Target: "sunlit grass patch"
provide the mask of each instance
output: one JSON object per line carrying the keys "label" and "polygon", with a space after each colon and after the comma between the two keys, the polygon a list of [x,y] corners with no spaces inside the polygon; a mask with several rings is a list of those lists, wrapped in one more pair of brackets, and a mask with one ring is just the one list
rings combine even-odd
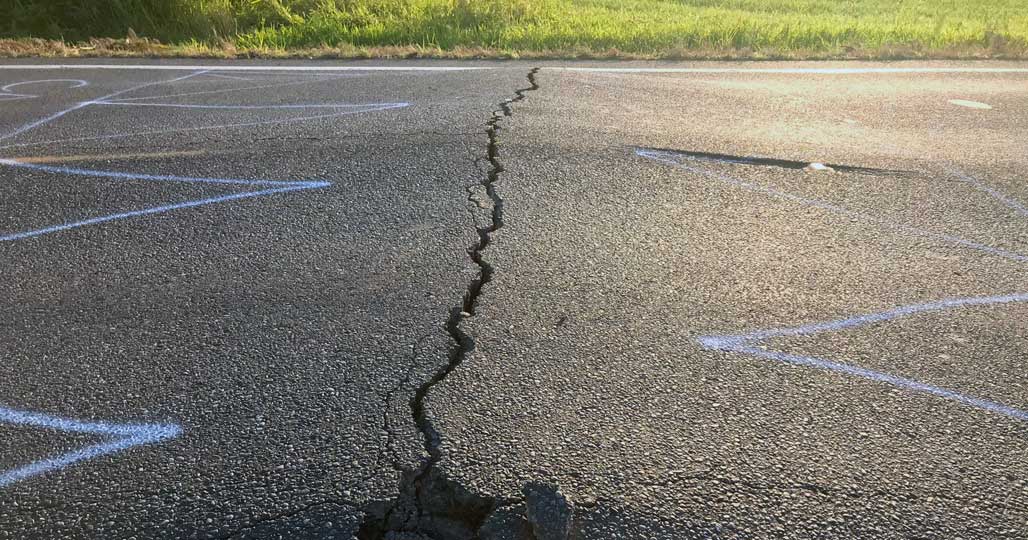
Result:
{"label": "sunlit grass patch", "polygon": [[695,57],[980,57],[997,56],[1021,58],[1028,56],[1028,3],[1024,0],[104,0],[11,0],[13,12],[0,34],[9,37],[40,37],[72,42],[101,37],[143,36],[174,45],[171,50],[182,54],[219,50],[226,55],[286,55],[304,51],[335,51],[340,55],[375,55],[374,51],[405,50],[424,56],[461,56],[472,50],[487,56],[626,57],[660,58]]}

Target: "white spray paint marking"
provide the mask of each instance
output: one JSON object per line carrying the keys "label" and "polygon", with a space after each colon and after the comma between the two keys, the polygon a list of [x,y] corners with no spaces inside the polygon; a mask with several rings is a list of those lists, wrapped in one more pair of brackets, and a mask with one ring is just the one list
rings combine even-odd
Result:
{"label": "white spray paint marking", "polygon": [[[10,138],[31,130],[60,118],[67,114],[87,106],[92,103],[87,101],[78,103],[73,106],[27,124],[9,133],[0,135],[0,140]],[[101,101],[150,86],[187,79],[203,73],[204,72],[196,72],[166,81],[158,81],[142,84],[97,98],[97,101]]]}
{"label": "white spray paint marking", "polygon": [[[351,77],[359,77],[362,75],[349,75],[345,74],[300,81],[291,80],[284,82],[254,86],[226,88],[213,90],[195,91],[161,95],[157,96],[146,96],[126,98],[119,98],[117,101],[121,102],[187,96],[221,94],[235,92],[249,91],[261,89],[276,88],[287,86],[306,85],[329,81],[335,81]],[[205,76],[210,76],[214,74],[206,73]]]}
{"label": "white spray paint marking", "polygon": [[250,127],[255,126],[304,122],[318,119],[322,119],[395,108],[408,107],[407,103],[398,103],[393,105],[373,107],[368,109],[342,109],[330,113],[292,118],[206,126],[145,131],[138,132],[120,133],[109,135],[69,138],[2,145],[0,149],[28,147],[73,142],[107,140],[159,134],[178,133],[196,131]]}
{"label": "white spray paint marking", "polygon": [[39,97],[35,94],[25,94],[12,92],[10,89],[26,85],[43,84],[57,82],[68,82],[75,83],[68,88],[77,88],[89,85],[87,81],[76,79],[47,79],[41,80],[25,81],[8,84],[0,88],[0,101],[9,101],[19,99],[26,99]]}
{"label": "white spray paint marking", "polygon": [[914,392],[925,393],[1023,421],[1028,421],[1028,410],[973,396],[920,381],[824,358],[784,353],[771,349],[765,341],[775,338],[812,335],[843,330],[881,323],[926,312],[941,311],[972,306],[987,306],[1028,301],[1028,293],[988,297],[956,298],[929,303],[903,306],[887,311],[795,327],[778,328],[741,334],[701,336],[697,341],[707,349],[740,353],[791,364],[828,370],[861,377]]}
{"label": "white spray paint marking", "polygon": [[984,192],[997,201],[1024,217],[1028,218],[1028,207],[1016,200],[1010,196],[978,179],[955,168],[947,167],[946,169],[949,174],[969,184],[980,191]]}
{"label": "white spray paint marking", "polygon": [[119,424],[100,422],[86,422],[34,412],[21,411],[0,406],[0,423],[41,428],[68,433],[99,435],[104,438],[103,442],[87,446],[59,455],[37,461],[12,469],[0,472],[0,488],[28,478],[56,470],[65,468],[78,462],[122,451],[137,446],[159,442],[176,437],[182,432],[178,425],[144,424]]}
{"label": "white spray paint marking", "polygon": [[330,103],[320,104],[290,104],[268,105],[247,105],[243,104],[223,105],[164,103],[118,101],[93,101],[87,104],[92,105],[123,106],[150,107],[208,109],[241,110],[270,110],[283,109],[287,110],[306,109],[353,109],[362,108],[366,110],[382,110],[390,108],[405,107],[410,105],[406,103],[383,103],[361,104]]}
{"label": "white spray paint marking", "polygon": [[[183,428],[173,424],[120,424],[79,420],[48,415],[44,413],[7,408],[0,404],[0,424],[33,427],[68,433],[95,435],[103,440],[59,455],[47,457],[7,470],[0,470],[0,489],[35,476],[63,469],[83,461],[120,452],[138,446],[162,442],[179,436]],[[328,187],[331,183],[320,181],[286,181],[191,177],[80,169],[20,162],[16,160],[0,159],[0,165],[57,174],[86,176],[118,180],[242,185],[258,189],[248,191],[94,217],[0,236],[0,242],[21,240],[81,227],[136,217],[207,205],[288,192]],[[344,109],[340,112],[315,117],[325,117],[410,106],[407,102],[363,105],[341,104],[273,105],[268,106],[200,105],[137,102],[118,103],[117,97],[146,87],[185,80],[206,73],[197,71],[168,80],[146,83],[114,92],[93,100],[80,102],[70,107],[31,122],[6,134],[0,134],[0,139],[11,138],[54,121],[72,112],[88,106],[105,105],[111,106],[124,105],[164,107],[273,109],[280,108],[316,108]],[[74,88],[89,85],[86,81],[61,79],[15,83],[3,87],[0,101],[34,96],[9,92],[11,88],[35,83],[72,82]]]}
{"label": "white spray paint marking", "polygon": [[75,83],[67,88],[76,88],[88,86],[88,81],[77,79],[47,79],[43,80],[24,81],[10,84],[0,87],[0,91],[9,92],[11,88],[33,84],[38,84],[58,82],[68,82]]}
{"label": "white spray paint marking", "polygon": [[967,100],[955,99],[947,101],[951,104],[971,108],[989,110],[993,108],[989,105],[981,102]]}
{"label": "white spray paint marking", "polygon": [[214,204],[295,191],[328,187],[332,183],[314,180],[300,181],[253,180],[229,178],[215,178],[191,177],[85,169],[25,163],[8,159],[0,159],[0,165],[58,174],[75,175],[118,180],[129,180],[155,182],[179,182],[186,183],[255,186],[261,189],[158,206],[105,215],[53,225],[26,231],[0,235],[0,242],[21,240],[87,226],[91,226],[114,221]]}
{"label": "white spray paint marking", "polygon": [[221,78],[226,79],[242,81],[252,81],[252,79],[221,74],[213,73],[207,73],[206,75],[209,77]]}

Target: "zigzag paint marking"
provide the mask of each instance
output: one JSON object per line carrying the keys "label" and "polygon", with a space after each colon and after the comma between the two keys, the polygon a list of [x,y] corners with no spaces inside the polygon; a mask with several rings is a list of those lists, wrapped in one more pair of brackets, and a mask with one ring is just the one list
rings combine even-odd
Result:
{"label": "zigzag paint marking", "polygon": [[[69,467],[83,461],[128,450],[134,447],[162,442],[180,436],[182,427],[172,424],[125,424],[84,421],[0,406],[0,424],[41,428],[60,432],[96,435],[102,438],[100,442],[0,472],[0,489],[33,477]],[[328,187],[332,183],[323,181],[289,181],[194,177],[96,170],[27,163],[12,159],[0,159],[0,165],[54,174],[85,176],[123,181],[180,182],[199,184],[251,186],[254,190],[111,214],[0,236],[0,241],[20,240],[85,226],[133,217],[287,192]],[[214,108],[274,109],[279,108],[323,108],[336,109],[335,113],[288,120],[297,121],[403,107],[408,103],[394,103],[361,105],[327,104],[259,107],[180,105],[145,103],[117,103],[113,98],[146,87],[189,79],[207,71],[197,71],[190,74],[168,80],[146,83],[112,93],[94,100],[80,102],[70,107],[31,122],[0,136],[0,140],[12,138],[59,119],[70,113],[91,105],[179,106],[197,109]],[[88,81],[61,79],[12,83],[0,89],[0,101],[38,97],[33,95],[14,93],[9,89],[30,84],[61,82],[77,83],[72,87],[87,86]],[[235,125],[203,126],[212,129],[262,124],[266,122],[252,122]]]}
{"label": "zigzag paint marking", "polygon": [[175,182],[223,185],[237,185],[265,187],[267,189],[234,193],[225,195],[116,213],[4,235],[0,235],[0,242],[21,240],[81,227],[146,215],[168,212],[175,210],[295,191],[322,188],[331,186],[331,182],[317,181],[284,181],[189,177],[182,176],[141,174],[62,167],[25,163],[8,159],[0,159],[0,165],[15,167],[51,173],[77,175],[126,181]]}
{"label": "zigzag paint marking", "polygon": [[133,447],[161,442],[177,437],[182,431],[179,426],[172,424],[121,424],[101,422],[87,422],[39,413],[0,407],[0,422],[20,426],[38,427],[60,432],[97,435],[107,439],[102,442],[84,447],[62,454],[40,460],[5,471],[0,471],[0,488],[4,488],[14,483],[39,475],[73,465],[79,462],[127,450]]}
{"label": "zigzag paint marking", "polygon": [[[310,84],[317,83],[334,81],[343,79],[364,76],[359,74],[345,74],[326,77],[320,77],[307,80],[302,80],[298,81],[294,80],[265,84],[211,90],[193,91],[151,96],[145,96],[122,98],[117,99],[117,102],[125,102],[145,100],[174,98],[186,96],[207,95],[221,95],[234,92],[239,92]],[[202,76],[209,77],[225,77],[225,76],[210,72],[205,72]],[[235,77],[228,77],[241,80],[251,80]]]}
{"label": "zigzag paint marking", "polygon": [[[207,198],[116,213],[19,232],[0,235],[0,242],[20,240],[86,226],[135,217],[249,198],[330,186],[329,182],[315,181],[276,181],[189,177],[81,169],[32,164],[10,159],[0,159],[0,165],[53,173],[125,180],[183,182],[261,186],[268,188],[258,190]],[[165,130],[158,130],[152,133],[238,127],[280,122],[299,121],[408,107],[410,103],[345,104],[341,103],[265,105],[218,105],[155,103],[112,99],[136,90],[160,84],[172,83],[207,74],[207,71],[199,71],[164,81],[142,84],[92,100],[80,102],[71,107],[25,125],[5,135],[0,135],[0,139],[13,137],[58,119],[69,113],[88,106],[141,106],[195,109],[286,110],[328,109],[335,111],[328,114],[289,119]],[[87,83],[83,81],[62,79],[43,81],[30,81],[9,85],[4,89],[23,84],[46,82],[77,82],[79,87]],[[129,133],[94,138],[110,138],[140,135],[144,133]],[[242,90],[235,88],[198,93],[215,93]],[[292,82],[284,84],[250,87],[254,89],[297,83]]]}
{"label": "zigzag paint marking", "polygon": [[127,106],[177,108],[203,109],[248,110],[276,110],[280,109],[289,110],[322,109],[361,109],[357,112],[365,112],[407,106],[407,103],[380,103],[364,105],[352,104],[336,104],[332,103],[320,104],[292,104],[270,105],[245,105],[241,104],[223,105],[161,103],[131,101],[91,101],[89,105]]}
{"label": "zigzag paint marking", "polygon": [[120,133],[108,135],[80,137],[1,145],[0,149],[18,148],[74,142],[108,140],[162,134],[224,129],[293,123],[315,120],[319,120],[368,112],[374,112],[409,107],[410,103],[400,102],[389,104],[375,104],[365,105],[369,108],[354,110],[338,110],[334,112],[323,114],[282,119],[268,120],[206,126],[167,129],[138,132]]}
{"label": "zigzag paint marking", "polygon": [[[0,135],[0,140],[12,138],[36,128],[56,120],[66,115],[89,105],[91,101],[84,101],[40,119],[31,122],[20,127],[9,133]],[[145,83],[111,93],[96,99],[95,101],[102,101],[151,86],[175,82],[188,79],[204,73],[203,70],[168,80]]]}
{"label": "zigzag paint marking", "polygon": [[1028,301],[1028,293],[997,296],[951,299],[929,303],[904,306],[887,311],[803,326],[772,329],[740,334],[702,336],[696,340],[706,349],[738,353],[800,366],[817,368],[861,377],[914,392],[925,393],[1019,420],[1028,422],[1028,411],[911,379],[822,358],[790,354],[766,349],[760,346],[766,341],[775,338],[813,335],[880,323],[916,314],[972,306],[996,305]]}
{"label": "zigzag paint marking", "polygon": [[[928,303],[903,306],[891,310],[821,323],[726,335],[710,335],[697,338],[697,342],[706,349],[738,353],[800,366],[817,368],[865,378],[914,392],[925,393],[1019,420],[1028,422],[1028,410],[1018,408],[907,378],[818,357],[790,354],[765,348],[762,343],[773,338],[804,336],[837,331],[884,322],[925,312],[939,311],[963,307],[1028,302],[1028,292],[999,296],[951,299]],[[683,164],[679,160],[698,161],[692,157],[670,151],[636,148],[636,154],[741,188],[891,227],[909,233],[943,240],[1019,262],[1028,262],[1028,256],[973,242],[952,236],[933,233],[850,210],[840,206],[744,181],[729,175]],[[962,180],[993,197],[1019,214],[1025,215],[1023,206],[974,178],[956,171],[950,171]]]}

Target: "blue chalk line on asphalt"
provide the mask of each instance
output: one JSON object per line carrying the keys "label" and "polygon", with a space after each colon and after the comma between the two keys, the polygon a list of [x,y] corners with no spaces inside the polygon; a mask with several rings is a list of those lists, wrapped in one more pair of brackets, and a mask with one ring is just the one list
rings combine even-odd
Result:
{"label": "blue chalk line on asphalt", "polygon": [[[23,480],[65,468],[83,461],[124,451],[137,446],[159,443],[180,436],[182,427],[172,424],[126,424],[84,421],[0,406],[0,424],[34,427],[70,433],[96,435],[104,439],[97,443],[0,472],[0,489]],[[249,187],[253,190],[104,215],[0,236],[0,241],[15,241],[106,222],[194,207],[295,191],[331,187],[331,182],[313,180],[289,181],[180,176],[98,170],[27,163],[13,159],[0,159],[0,165],[45,173],[109,179],[121,181],[171,182]],[[0,135],[0,140],[12,138],[54,121],[70,113],[88,106],[107,105],[171,107],[197,109],[234,109],[257,110],[292,109],[334,109],[335,113],[284,120],[298,121],[407,107],[408,103],[278,105],[264,106],[145,103],[141,100],[174,97],[178,95],[144,97],[121,103],[113,98],[147,87],[184,80],[209,72],[204,70],[168,80],[145,83],[92,100],[80,102],[70,107],[28,123],[8,133]],[[89,85],[87,81],[72,79],[52,79],[12,83],[0,88],[0,101],[34,98],[38,96],[11,92],[12,88],[34,84],[69,82],[76,88]],[[208,126],[202,129],[228,128],[276,122],[272,121]],[[179,94],[187,95],[219,93],[204,91]],[[121,134],[118,136],[133,136],[142,134]],[[246,90],[235,88],[225,92]],[[289,83],[261,87],[283,86]]]}
{"label": "blue chalk line on asphalt", "polygon": [[[25,163],[12,159],[0,159],[0,165],[51,173],[123,180],[186,182],[214,184],[231,184],[267,187],[263,189],[115,213],[13,233],[0,234],[0,242],[20,240],[107,222],[195,207],[295,191],[328,187],[331,183],[318,181],[297,181],[293,182],[191,177],[142,174],[58,167]],[[297,84],[292,82],[251,87],[134,98],[114,99],[119,96],[148,87],[181,81],[198,76],[211,74],[206,69],[168,80],[145,83],[92,100],[80,102],[71,107],[24,125],[5,135],[0,135],[0,140],[11,138],[58,119],[72,112],[88,106],[131,106],[228,110],[288,110],[331,109],[332,113],[288,120],[304,120],[408,107],[407,102],[359,104],[328,103],[322,104],[232,105],[216,105],[145,102],[141,100],[266,88]],[[84,81],[62,79],[8,84],[5,89],[28,83],[53,82],[76,82],[78,87],[88,83]],[[258,122],[201,127],[209,129],[236,127],[264,123]],[[118,134],[113,137],[140,135],[141,134]]]}
{"label": "blue chalk line on asphalt", "polygon": [[252,191],[239,192],[225,195],[145,208],[126,212],[121,212],[10,234],[0,235],[0,241],[16,241],[90,225],[182,209],[295,191],[321,188],[331,186],[331,182],[319,181],[281,181],[191,177],[168,175],[139,174],[52,166],[26,163],[8,159],[0,159],[0,165],[52,173],[113,179],[158,182],[179,182],[201,184],[257,186],[266,188]]}
{"label": "blue chalk line on asphalt", "polygon": [[102,442],[81,448],[62,454],[40,460],[12,469],[0,472],[0,488],[6,487],[14,483],[34,476],[61,469],[85,460],[119,452],[137,446],[156,443],[177,437],[182,431],[179,426],[172,424],[122,424],[102,422],[87,422],[55,416],[0,407],[0,423],[43,428],[70,433],[96,435],[106,439]]}
{"label": "blue chalk line on asphalt", "polygon": [[[827,370],[861,377],[911,391],[929,394],[1022,421],[1028,421],[1028,411],[911,379],[818,357],[790,354],[765,348],[762,344],[769,339],[813,335],[880,323],[925,312],[939,311],[970,306],[998,305],[1028,301],[1028,292],[999,296],[950,299],[927,303],[902,306],[891,310],[820,323],[727,335],[710,335],[697,338],[698,343],[707,349],[738,353],[790,364]],[[751,183],[732,176],[685,164],[681,161],[703,161],[702,159],[671,151],[637,148],[635,154],[738,187],[890,227],[907,233],[934,238],[1019,262],[1028,262],[1028,256],[969,241],[953,236],[933,233],[850,210],[830,203]],[[953,169],[952,174],[1005,205],[1019,215],[1028,217],[1028,212],[1023,205],[977,179]]]}
{"label": "blue chalk line on asphalt", "polygon": [[836,331],[879,323],[924,312],[938,311],[969,306],[993,305],[1028,301],[1028,293],[1000,296],[952,299],[929,303],[904,306],[887,311],[827,322],[794,327],[782,328],[731,335],[703,336],[696,340],[707,349],[739,353],[801,366],[811,367],[858,376],[911,391],[926,393],[1023,421],[1028,421],[1028,411],[964,394],[959,392],[882,372],[817,357],[789,354],[762,348],[762,343],[772,338],[803,336]]}

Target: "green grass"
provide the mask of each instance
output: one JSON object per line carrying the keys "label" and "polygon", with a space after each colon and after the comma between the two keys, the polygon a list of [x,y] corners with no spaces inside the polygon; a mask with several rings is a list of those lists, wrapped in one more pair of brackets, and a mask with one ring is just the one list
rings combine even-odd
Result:
{"label": "green grass", "polygon": [[479,51],[511,55],[674,57],[720,56],[771,57],[1002,56],[1028,58],[1028,0],[0,0],[1,37],[37,37],[72,42],[101,37],[123,37],[130,33],[175,45],[170,51],[217,51],[272,54],[300,50],[374,51],[378,47],[442,52]]}

